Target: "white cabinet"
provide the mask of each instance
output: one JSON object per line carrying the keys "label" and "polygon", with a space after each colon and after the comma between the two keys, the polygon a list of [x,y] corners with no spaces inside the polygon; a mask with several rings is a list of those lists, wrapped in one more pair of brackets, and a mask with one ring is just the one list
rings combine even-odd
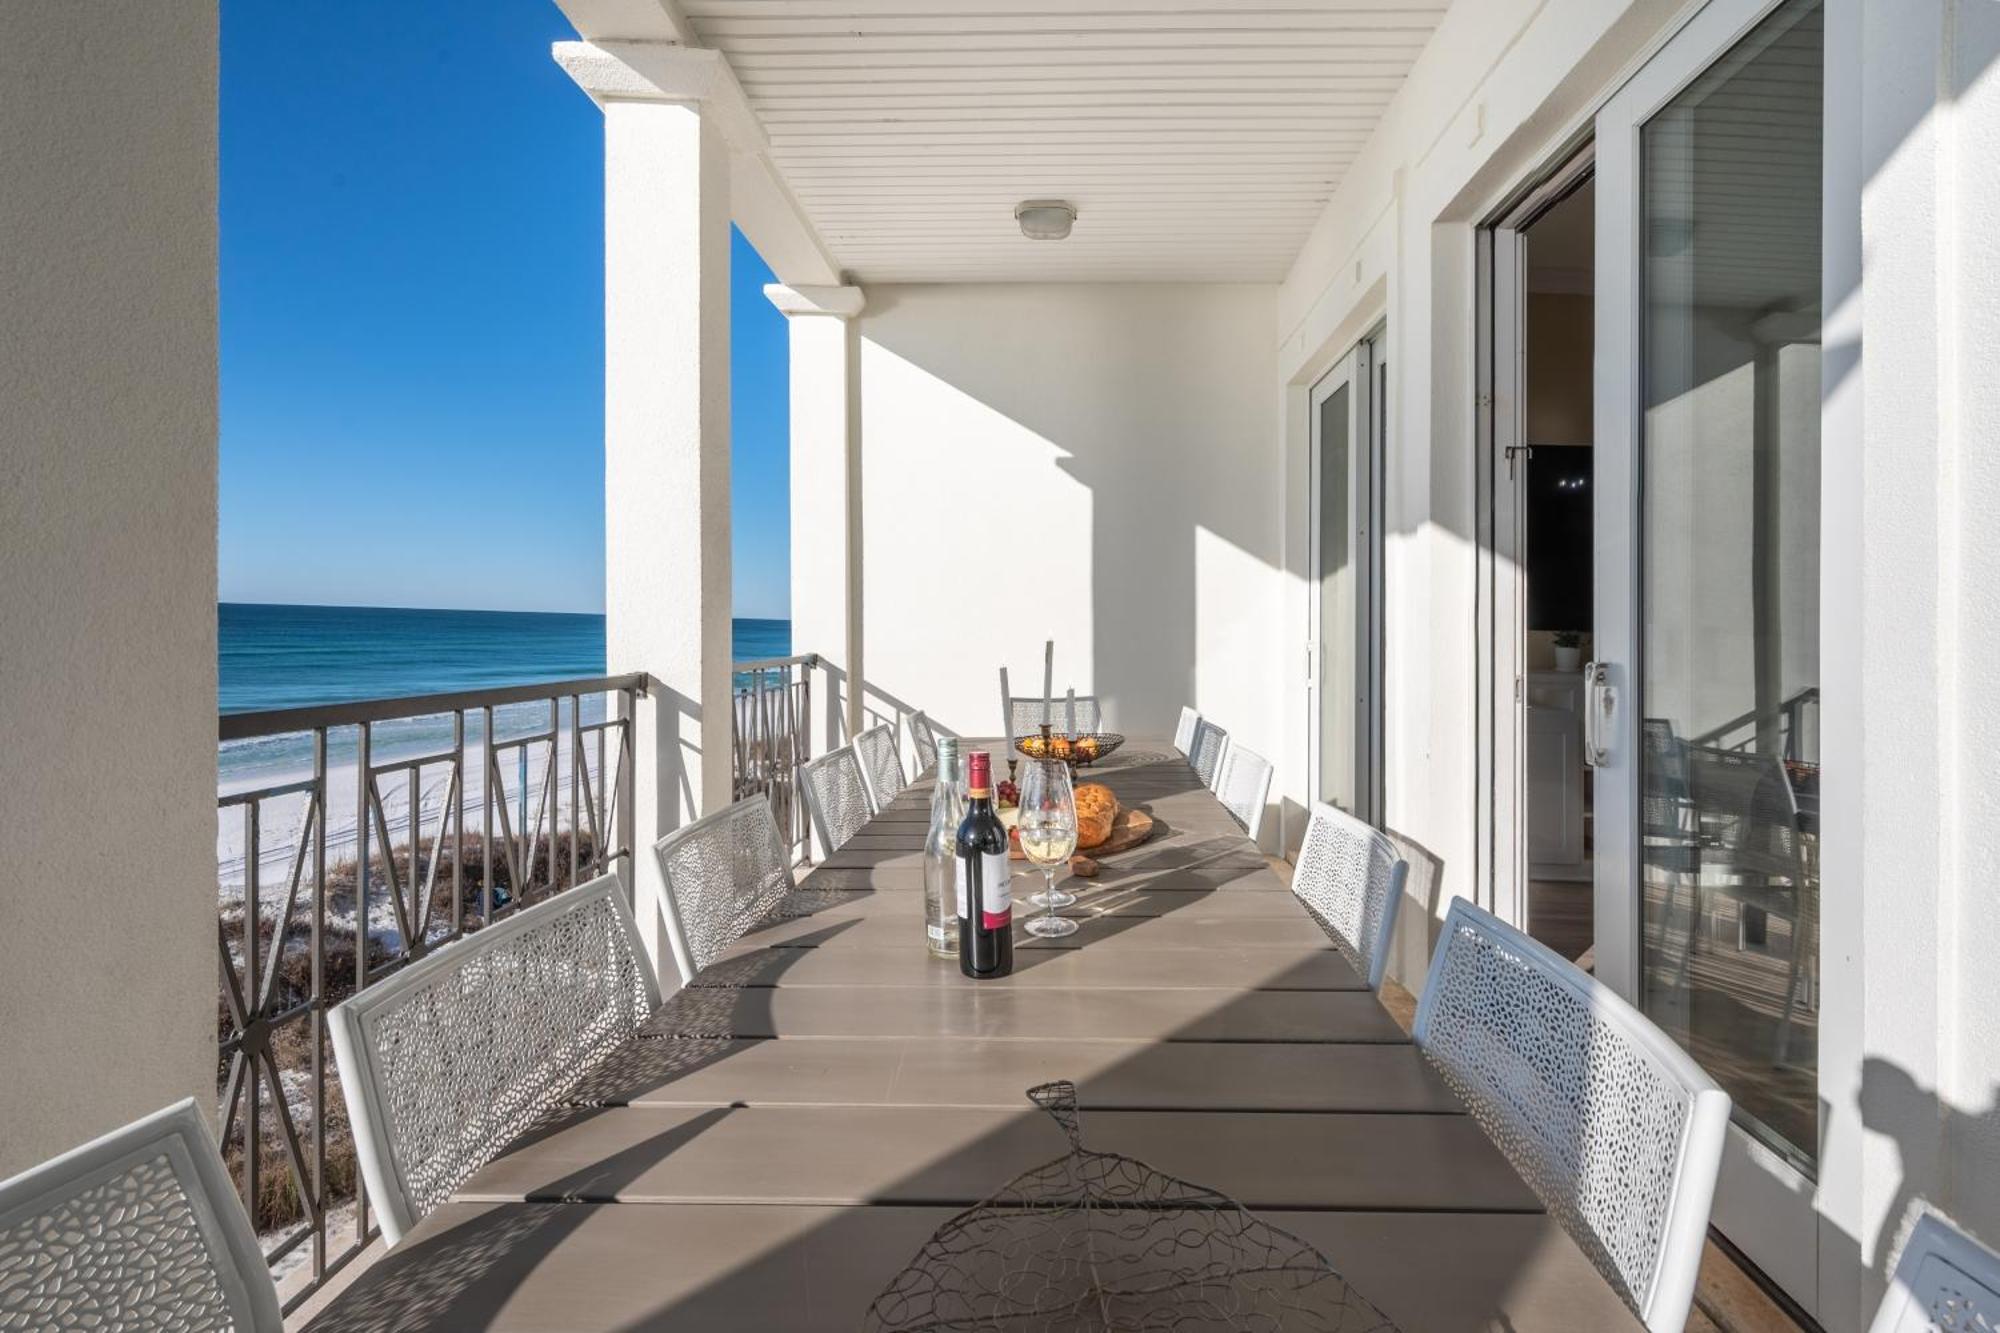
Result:
{"label": "white cabinet", "polygon": [[1561,880],[1589,879],[1591,873],[1586,823],[1586,788],[1589,775],[1583,757],[1584,680],[1581,671],[1531,671],[1525,681],[1526,711],[1525,758],[1528,814],[1527,847],[1530,878]]}

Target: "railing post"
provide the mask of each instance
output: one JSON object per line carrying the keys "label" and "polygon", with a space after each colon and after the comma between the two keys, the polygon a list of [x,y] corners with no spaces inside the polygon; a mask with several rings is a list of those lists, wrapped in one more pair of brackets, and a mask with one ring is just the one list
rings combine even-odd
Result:
{"label": "railing post", "polygon": [[621,854],[621,867],[629,905],[636,907],[632,900],[636,890],[635,866],[637,857],[634,811],[636,799],[636,762],[637,702],[639,691],[628,687],[619,693],[619,706],[622,722],[616,780],[618,791],[616,810],[617,831],[613,843]]}
{"label": "railing post", "polygon": [[314,1144],[311,1188],[313,1217],[312,1274],[316,1282],[326,1274],[327,1263],[325,1226],[326,1092],[325,974],[326,874],[326,837],[328,810],[327,752],[327,729],[323,727],[313,729],[313,780],[311,794],[313,849],[313,894],[310,930],[310,1029],[312,1046],[311,1069]]}

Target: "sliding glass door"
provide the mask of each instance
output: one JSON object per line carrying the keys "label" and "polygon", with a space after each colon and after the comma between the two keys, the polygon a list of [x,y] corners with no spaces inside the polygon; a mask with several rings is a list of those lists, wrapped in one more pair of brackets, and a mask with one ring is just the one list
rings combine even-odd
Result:
{"label": "sliding glass door", "polygon": [[1380,633],[1379,562],[1380,500],[1377,484],[1384,426],[1386,364],[1379,353],[1379,338],[1359,344],[1313,388],[1311,397],[1312,541],[1311,566],[1314,576],[1309,637],[1314,657],[1309,779],[1315,797],[1371,821],[1380,816]]}
{"label": "sliding glass door", "polygon": [[1585,744],[1596,764],[1598,971],[1699,1060],[1735,1101],[1736,1147],[1718,1195],[1717,1224],[1810,1308],[1814,1281],[1812,1187],[1819,1155],[1818,1038],[1821,268],[1823,80],[1821,0],[1714,0],[1603,109],[1598,121],[1597,645]]}

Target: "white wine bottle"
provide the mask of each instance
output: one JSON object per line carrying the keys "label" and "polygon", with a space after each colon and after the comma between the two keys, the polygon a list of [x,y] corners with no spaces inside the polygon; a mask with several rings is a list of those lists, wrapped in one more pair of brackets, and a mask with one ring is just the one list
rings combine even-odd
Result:
{"label": "white wine bottle", "polygon": [[933,956],[950,959],[958,956],[957,872],[956,837],[965,812],[963,772],[958,738],[942,737],[937,740],[936,778],[932,796],[925,852],[925,898],[927,947]]}

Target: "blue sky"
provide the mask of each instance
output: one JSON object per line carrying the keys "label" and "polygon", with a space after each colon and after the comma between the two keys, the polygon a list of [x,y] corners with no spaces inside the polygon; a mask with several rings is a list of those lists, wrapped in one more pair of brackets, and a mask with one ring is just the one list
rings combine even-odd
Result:
{"label": "blue sky", "polygon": [[[221,595],[223,600],[595,611],[602,609],[602,139],[600,114],[549,58],[550,42],[574,36],[552,0],[223,0],[222,14],[221,213]],[[770,272],[739,234],[732,261],[735,605],[739,615],[785,616],[788,607],[786,327],[760,291]]]}

